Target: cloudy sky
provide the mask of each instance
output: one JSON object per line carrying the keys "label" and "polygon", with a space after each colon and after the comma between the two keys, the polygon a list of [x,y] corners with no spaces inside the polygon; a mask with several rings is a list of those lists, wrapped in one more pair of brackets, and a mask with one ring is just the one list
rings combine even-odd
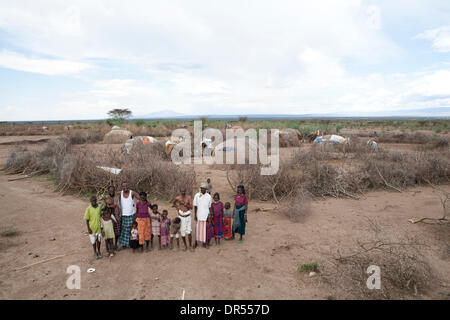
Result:
{"label": "cloudy sky", "polygon": [[184,114],[233,114],[272,113],[293,114],[342,112],[356,115],[366,112],[387,112],[391,110],[450,107],[450,1],[388,0],[374,1],[354,0],[280,1],[254,0],[124,1],[114,0],[62,1],[38,0],[0,0],[0,120],[44,120],[105,118],[108,110],[117,107],[130,107],[136,116],[169,109]]}

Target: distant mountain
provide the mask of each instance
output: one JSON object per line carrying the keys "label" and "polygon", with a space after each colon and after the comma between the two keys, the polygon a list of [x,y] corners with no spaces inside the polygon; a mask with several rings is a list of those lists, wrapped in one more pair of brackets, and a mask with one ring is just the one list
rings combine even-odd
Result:
{"label": "distant mountain", "polygon": [[165,110],[142,115],[133,116],[133,119],[168,119],[189,120],[196,119],[203,117],[220,120],[222,119],[237,120],[242,117],[246,117],[253,120],[264,119],[324,119],[343,118],[347,119],[356,118],[417,118],[443,118],[448,119],[450,116],[450,107],[439,107],[437,108],[414,109],[385,111],[379,112],[364,112],[352,113],[348,112],[336,113],[312,114],[243,114],[235,115],[231,114],[227,115],[214,114],[194,115],[183,114],[169,110]]}

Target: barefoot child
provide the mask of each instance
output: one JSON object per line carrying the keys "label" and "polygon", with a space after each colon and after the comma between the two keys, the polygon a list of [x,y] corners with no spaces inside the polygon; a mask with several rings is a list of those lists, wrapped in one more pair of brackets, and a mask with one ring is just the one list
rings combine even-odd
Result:
{"label": "barefoot child", "polygon": [[101,222],[102,236],[105,240],[105,244],[107,252],[111,258],[114,256],[114,241],[115,237],[113,221],[115,223],[117,223],[114,214],[114,204],[112,199],[108,197],[106,200],[106,206],[102,210]]}
{"label": "barefoot child", "polygon": [[101,216],[101,208],[97,202],[97,198],[94,194],[90,199],[91,204],[87,208],[85,211],[84,219],[86,222],[87,230],[89,234],[90,241],[93,247],[94,253],[94,258],[99,260],[102,256],[100,251],[102,235],[101,234],[101,224],[100,220]]}
{"label": "barefoot child", "polygon": [[160,231],[161,235],[161,245],[162,249],[164,249],[168,248],[170,241],[170,228],[171,222],[169,218],[168,217],[168,212],[167,210],[163,210],[162,212],[161,225]]}
{"label": "barefoot child", "polygon": [[210,244],[210,240],[214,237],[214,226],[213,219],[212,215],[208,215],[207,221],[206,224],[206,248],[209,248]]}
{"label": "barefoot child", "polygon": [[157,204],[153,204],[152,208],[152,212],[151,215],[150,213],[152,230],[151,235],[151,250],[153,250],[153,239],[156,234],[158,237],[158,245],[159,251],[161,248],[161,240],[160,225],[161,215],[158,211],[158,206]]}
{"label": "barefoot child", "polygon": [[220,200],[220,195],[216,192],[213,197],[213,202],[211,205],[211,210],[213,215],[214,231],[215,243],[216,245],[220,244],[220,240],[223,236],[223,216],[224,208],[223,204]]}
{"label": "barefoot child", "polygon": [[151,224],[149,212],[149,208],[151,205],[147,200],[147,194],[144,192],[139,192],[139,201],[136,203],[137,215],[136,221],[138,225],[139,239],[139,243],[142,247],[141,248],[142,252],[144,249],[143,245],[146,244],[146,251],[149,251],[149,244],[151,237]]}
{"label": "barefoot child", "polygon": [[130,246],[133,250],[133,253],[140,245],[139,246],[138,233],[138,225],[137,221],[135,221],[132,223],[132,227],[130,237]]}
{"label": "barefoot child", "polygon": [[223,217],[224,227],[223,229],[224,233],[223,232],[225,241],[226,240],[230,240],[232,237],[232,221],[233,211],[232,211],[230,202],[226,202],[225,204],[224,211],[224,219]]}
{"label": "barefoot child", "polygon": [[177,241],[177,249],[181,248],[180,247],[179,235],[180,236],[181,221],[180,217],[176,217],[170,227],[170,249],[173,249],[173,238],[175,237]]}

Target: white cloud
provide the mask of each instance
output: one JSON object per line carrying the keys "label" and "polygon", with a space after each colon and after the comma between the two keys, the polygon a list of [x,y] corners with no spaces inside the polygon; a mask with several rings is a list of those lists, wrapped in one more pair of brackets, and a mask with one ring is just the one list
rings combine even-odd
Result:
{"label": "white cloud", "polygon": [[[97,1],[93,0],[0,2],[0,40],[9,50],[0,51],[0,66],[25,71],[53,75],[77,75],[82,92],[58,92],[49,101],[39,100],[40,117],[73,118],[105,117],[108,110],[116,106],[130,106],[136,115],[167,109],[183,113],[312,113],[345,110],[356,113],[369,109],[409,108],[426,104],[441,103],[446,90],[442,81],[447,80],[446,67],[434,66],[434,70],[418,73],[423,67],[396,74],[396,66],[404,58],[413,59],[396,43],[403,35],[392,28],[405,12],[408,21],[417,16],[426,19],[416,30],[424,30],[431,25],[427,7],[418,0],[402,10],[405,3],[398,4],[388,1],[377,2],[361,0],[286,1],[262,0],[256,2],[228,1],[174,0],[169,2],[155,1],[124,2],[119,0]],[[431,39],[437,51],[446,49],[446,27],[426,31],[420,37]],[[7,103],[19,107],[33,109],[11,97],[11,92]],[[23,117],[23,109],[14,109],[17,119]],[[38,98],[26,95],[27,101]]]}
{"label": "white cloud", "polygon": [[438,28],[426,30],[426,31],[417,35],[414,39],[423,39],[432,40],[432,48],[439,52],[450,52],[450,26],[443,26]]}
{"label": "white cloud", "polygon": [[58,75],[77,74],[84,70],[90,68],[89,64],[65,60],[46,59],[36,58],[29,58],[17,53],[5,50],[0,53],[0,67],[29,72],[38,73],[46,75]]}

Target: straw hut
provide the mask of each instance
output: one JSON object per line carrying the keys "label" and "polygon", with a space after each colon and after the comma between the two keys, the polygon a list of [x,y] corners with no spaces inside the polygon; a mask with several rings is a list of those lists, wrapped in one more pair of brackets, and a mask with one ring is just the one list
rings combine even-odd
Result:
{"label": "straw hut", "polygon": [[299,147],[303,138],[303,136],[299,131],[294,129],[288,128],[289,129],[284,129],[279,131],[279,143],[280,147]]}
{"label": "straw hut", "polygon": [[105,134],[103,142],[109,144],[122,144],[126,142],[128,140],[132,138],[132,132],[131,132],[127,130],[119,129],[116,129],[112,130],[106,134]]}

